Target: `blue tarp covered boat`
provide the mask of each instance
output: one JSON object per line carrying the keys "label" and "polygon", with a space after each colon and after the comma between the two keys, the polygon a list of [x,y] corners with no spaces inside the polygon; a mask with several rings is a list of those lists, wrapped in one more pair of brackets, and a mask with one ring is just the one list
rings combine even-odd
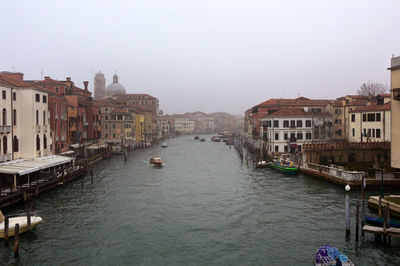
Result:
{"label": "blue tarp covered boat", "polygon": [[317,251],[314,258],[314,265],[317,266],[325,266],[336,265],[339,260],[341,264],[343,266],[354,266],[354,264],[341,252],[339,252],[337,248],[329,245],[322,245]]}

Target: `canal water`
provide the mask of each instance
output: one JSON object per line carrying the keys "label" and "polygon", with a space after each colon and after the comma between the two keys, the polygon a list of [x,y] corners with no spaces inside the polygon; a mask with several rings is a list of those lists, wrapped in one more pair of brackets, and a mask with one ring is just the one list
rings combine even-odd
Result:
{"label": "canal water", "polygon": [[[329,244],[336,246],[358,265],[400,265],[400,239],[394,239],[388,248],[374,242],[373,236],[367,234],[358,244],[354,242],[355,200],[360,198],[360,193],[352,192],[351,240],[345,240],[344,202],[345,196],[344,188],[305,176],[287,176],[268,169],[253,169],[252,165],[242,164],[236,151],[223,143],[215,143],[210,141],[200,142],[188,136],[167,140],[167,149],[157,145],[149,149],[132,151],[126,163],[121,155],[98,163],[94,169],[94,184],[90,185],[90,178],[86,177],[83,190],[79,180],[41,195],[35,204],[37,212],[45,220],[32,232],[20,236],[20,259],[14,259],[11,245],[6,249],[1,240],[0,265],[203,265],[311,265],[314,252],[320,245]],[[161,156],[166,164],[163,168],[154,168],[148,165],[149,157]],[[24,204],[4,210],[7,215],[24,212]],[[367,192],[374,195],[379,192]]]}

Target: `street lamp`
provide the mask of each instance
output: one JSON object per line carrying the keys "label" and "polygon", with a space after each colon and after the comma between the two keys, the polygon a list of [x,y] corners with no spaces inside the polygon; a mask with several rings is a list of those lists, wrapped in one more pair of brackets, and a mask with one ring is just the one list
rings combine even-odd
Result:
{"label": "street lamp", "polygon": [[347,191],[345,203],[346,219],[346,237],[350,236],[350,201],[349,192],[351,188],[348,184],[345,187],[346,193]]}

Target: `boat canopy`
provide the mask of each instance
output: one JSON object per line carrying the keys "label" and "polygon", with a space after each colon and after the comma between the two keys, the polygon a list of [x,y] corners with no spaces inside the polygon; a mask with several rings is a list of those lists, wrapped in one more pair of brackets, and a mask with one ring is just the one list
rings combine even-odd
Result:
{"label": "boat canopy", "polygon": [[42,157],[33,159],[27,160],[29,159],[22,159],[1,163],[0,164],[0,173],[7,174],[13,174],[24,175],[41,170],[71,162],[73,158],[63,156],[55,155],[50,156]]}

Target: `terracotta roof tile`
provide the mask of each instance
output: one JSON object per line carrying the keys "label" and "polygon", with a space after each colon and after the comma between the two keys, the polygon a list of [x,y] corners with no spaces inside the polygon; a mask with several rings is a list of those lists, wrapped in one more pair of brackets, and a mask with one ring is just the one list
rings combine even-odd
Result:
{"label": "terracotta roof tile", "polygon": [[282,108],[282,109],[267,115],[262,116],[265,117],[331,117],[332,115],[326,112],[305,112],[304,109],[300,108]]}
{"label": "terracotta roof tile", "polygon": [[376,111],[390,111],[391,109],[391,104],[389,101],[388,103],[379,105],[377,104],[373,104],[365,106],[357,107],[359,108],[350,111],[349,113],[365,112]]}

